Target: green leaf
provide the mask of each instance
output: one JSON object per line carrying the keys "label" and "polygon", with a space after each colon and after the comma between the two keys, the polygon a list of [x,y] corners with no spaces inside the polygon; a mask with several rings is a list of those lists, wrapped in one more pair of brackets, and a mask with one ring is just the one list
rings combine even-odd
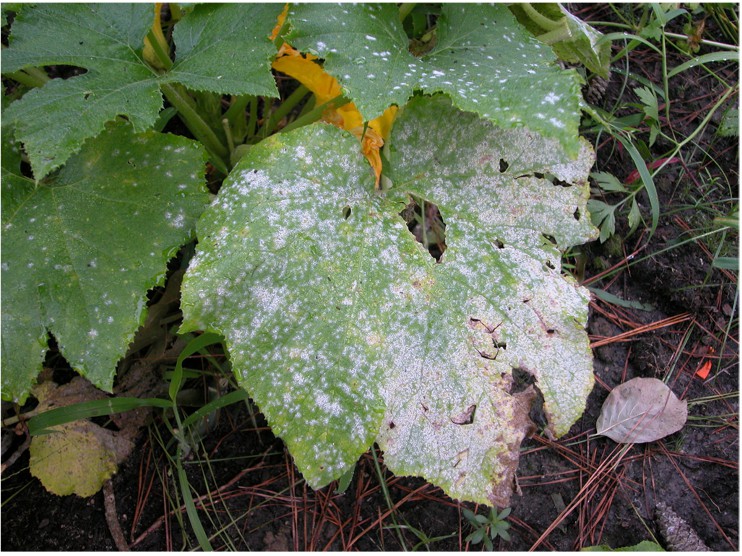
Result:
{"label": "green leaf", "polygon": [[491,537],[493,540],[498,536],[499,536],[506,541],[512,540],[508,531],[510,524],[506,522],[500,522],[493,526],[491,532]]}
{"label": "green leaf", "polygon": [[712,262],[712,266],[717,268],[736,271],[739,271],[739,257],[734,257],[716,256]]}
{"label": "green leaf", "polygon": [[626,300],[599,288],[589,287],[588,289],[597,297],[603,299],[609,303],[624,307],[632,308],[647,311],[653,311],[657,309],[653,305],[635,300]]}
{"label": "green leaf", "polygon": [[655,122],[659,122],[657,99],[653,91],[646,87],[639,87],[634,90],[643,105],[643,110],[648,118],[649,118]]}
{"label": "green leaf", "polygon": [[476,544],[481,543],[483,539],[486,532],[485,528],[483,527],[474,531],[468,535],[465,539],[466,542],[471,542],[472,544]]}
{"label": "green leaf", "polygon": [[717,130],[717,134],[723,137],[739,137],[739,111],[736,106],[732,106],[724,112],[721,121]]}
{"label": "green leaf", "polygon": [[695,66],[715,62],[725,62],[730,61],[739,63],[739,52],[733,51],[717,51],[692,58],[669,71],[667,77],[671,78]]}
{"label": "green leaf", "polygon": [[596,74],[608,78],[611,59],[611,41],[604,39],[604,35],[596,30],[588,24],[570,13],[561,5],[557,3],[535,3],[533,4],[511,4],[509,8],[523,25],[542,40],[551,46],[556,54],[560,59],[573,64],[580,63]]}
{"label": "green leaf", "polygon": [[122,357],[145,316],[146,290],[164,282],[166,263],[191,236],[197,218],[208,200],[203,184],[204,153],[200,146],[188,139],[154,133],[134,134],[128,126],[114,126],[86,145],[55,176],[37,184],[21,176],[16,161],[3,157],[2,216],[4,246],[2,270],[2,380],[4,398],[22,402],[40,369],[47,347],[47,332],[52,333],[69,363],[98,387],[111,391],[116,362]]}
{"label": "green leaf", "polygon": [[580,551],[630,551],[642,552],[665,551],[660,545],[655,542],[645,540],[635,545],[613,549],[607,544],[585,547],[581,547]]}
{"label": "green leaf", "polygon": [[2,67],[4,73],[31,67],[60,64],[85,68],[86,74],[66,79],[56,79],[31,91],[8,107],[4,119],[16,126],[18,139],[23,142],[37,181],[59,167],[89,139],[102,132],[106,123],[121,115],[125,116],[136,131],[145,131],[153,126],[163,105],[160,84],[178,82],[188,87],[220,93],[277,95],[270,69],[270,60],[276,49],[267,38],[281,8],[276,5],[256,6],[234,5],[197,7],[175,27],[177,57],[171,72],[160,75],[142,59],[144,39],[153,23],[154,12],[152,4],[105,4],[41,4],[24,9],[13,24],[9,47],[2,50]]}
{"label": "green leaf", "polygon": [[[391,141],[396,183],[385,195],[374,190],[374,180],[352,136],[333,127],[316,125],[275,136],[253,147],[233,170],[214,203],[198,222],[199,246],[183,285],[184,331],[205,329],[224,335],[239,383],[251,392],[277,434],[283,438],[308,483],[317,489],[343,474],[375,440],[385,452],[385,461],[394,473],[425,476],[454,497],[502,507],[508,505],[520,444],[529,427],[528,414],[534,391],[512,392],[514,367],[532,374],[544,396],[550,434],[563,435],[580,415],[594,380],[585,326],[589,294],[560,273],[560,250],[595,236],[585,207],[592,154],[586,145],[575,163],[555,143],[525,130],[505,131],[458,109],[441,97],[413,99],[397,120]],[[412,193],[438,205],[446,223],[447,252],[439,265],[414,238],[399,215]],[[501,173],[500,158],[510,165]]]}
{"label": "green leaf", "polygon": [[470,510],[466,508],[462,508],[462,512],[464,516],[468,521],[473,523],[476,519],[476,514]]}
{"label": "green leaf", "polygon": [[475,113],[506,128],[526,127],[547,137],[557,138],[571,156],[576,156],[579,149],[578,135],[580,92],[580,80],[575,71],[563,71],[555,63],[553,52],[529,34],[503,5],[444,4],[437,22],[437,40],[432,50],[417,58],[408,51],[408,42],[394,4],[346,4],[335,6],[323,4],[294,5],[289,15],[292,28],[287,39],[296,48],[314,53],[325,59],[325,69],[336,78],[367,120],[377,117],[391,104],[404,105],[415,89],[449,94],[457,108]]}
{"label": "green leaf", "polygon": [[614,175],[607,172],[595,172],[590,174],[590,175],[604,191],[613,192],[628,192],[624,186]]}
{"label": "green leaf", "polygon": [[616,205],[609,205],[602,201],[595,199],[590,199],[587,204],[593,224],[601,229],[599,239],[602,244],[615,233],[615,213]]}
{"label": "green leaf", "polygon": [[172,408],[172,401],[156,398],[143,398],[117,397],[100,400],[92,400],[47,410],[35,416],[28,421],[28,429],[31,436],[48,434],[53,431],[55,426],[60,425],[87,418],[112,415],[116,413],[130,411],[134,409],[146,407],[156,407],[164,409]]}
{"label": "green leaf", "polygon": [[641,213],[637,202],[635,196],[632,200],[631,208],[628,214],[628,223],[630,227],[630,233],[634,232],[642,221]]}
{"label": "green leaf", "polygon": [[174,27],[173,37],[176,47],[175,63],[164,79],[169,82],[178,82],[191,89],[234,95],[255,95],[278,97],[278,92],[271,71],[271,61],[276,53],[276,48],[268,38],[283,7],[281,4],[206,4],[196,5],[190,13]]}

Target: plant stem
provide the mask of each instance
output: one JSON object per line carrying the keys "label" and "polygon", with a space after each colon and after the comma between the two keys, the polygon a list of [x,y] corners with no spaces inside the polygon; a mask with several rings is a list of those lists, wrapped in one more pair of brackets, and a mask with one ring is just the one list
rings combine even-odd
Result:
{"label": "plant stem", "polygon": [[372,457],[384,498],[390,511],[390,515],[395,526],[395,529],[397,533],[401,547],[406,551],[406,546],[395,517],[394,506],[382,471],[378,461],[378,457],[374,445],[371,446]]}
{"label": "plant stem", "polygon": [[6,74],[8,77],[24,85],[31,87],[40,87],[50,80],[44,71],[38,68],[26,68],[26,69]]}
{"label": "plant stem", "polygon": [[298,118],[280,130],[279,133],[287,132],[311,123],[319,119],[322,115],[324,111],[331,107],[339,108],[351,101],[339,94],[338,96],[306,113],[305,115]]}
{"label": "plant stem", "polygon": [[249,117],[247,125],[247,137],[250,138],[254,136],[256,132],[257,122],[258,102],[257,97],[251,97],[250,102]]}
{"label": "plant stem", "polygon": [[216,135],[209,125],[203,120],[199,114],[186,99],[187,95],[181,93],[176,87],[168,83],[162,84],[162,91],[169,102],[177,109],[180,116],[188,128],[200,142],[202,142],[211,156],[212,162],[217,169],[225,174],[228,174],[228,165],[226,162],[229,156],[229,152],[225,146],[221,143]]}
{"label": "plant stem", "polygon": [[547,32],[536,37],[541,41],[549,45],[552,45],[558,42],[567,40],[571,38],[572,36],[568,28],[565,26]]}
{"label": "plant stem", "polygon": [[227,145],[230,152],[234,151],[234,147],[235,147],[231,131],[229,119],[225,117],[222,120],[222,127],[223,127],[227,142]]}
{"label": "plant stem", "polygon": [[304,85],[300,85],[285,101],[284,100],[270,116],[258,132],[261,137],[266,137],[273,132],[275,127],[281,120],[285,116],[310,92]]}
{"label": "plant stem", "polygon": [[402,3],[399,7],[399,18],[402,23],[415,7],[416,3],[409,2],[411,3]]}
{"label": "plant stem", "polygon": [[158,60],[162,63],[165,70],[169,70],[173,65],[173,63],[169,56],[168,52],[164,49],[157,34],[151,29],[148,33],[147,37],[152,48]]}
{"label": "plant stem", "polygon": [[559,21],[553,21],[540,13],[528,3],[522,3],[520,6],[531,20],[544,29],[551,31],[557,30],[564,25]]}
{"label": "plant stem", "polygon": [[[700,44],[712,47],[739,51],[739,47],[735,45],[731,45],[714,41],[707,40],[702,38],[699,42]],[[681,34],[669,32],[664,32],[664,35],[670,38],[678,39],[687,41],[689,37]]]}

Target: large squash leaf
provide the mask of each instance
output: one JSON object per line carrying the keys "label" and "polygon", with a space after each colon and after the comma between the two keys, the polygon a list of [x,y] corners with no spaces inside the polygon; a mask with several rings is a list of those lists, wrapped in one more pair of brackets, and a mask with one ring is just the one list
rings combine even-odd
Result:
{"label": "large squash leaf", "polygon": [[[571,163],[556,142],[523,130],[503,130],[454,108],[442,97],[412,101],[399,116],[392,138],[393,189],[380,194],[352,136],[333,127],[317,125],[273,137],[254,147],[236,167],[198,225],[199,247],[183,286],[184,331],[204,329],[224,334],[240,384],[250,392],[290,450],[310,486],[320,487],[343,474],[375,439],[385,451],[385,461],[396,473],[426,476],[454,497],[503,506],[509,497],[520,444],[527,431],[532,388],[518,392],[513,377],[516,369],[531,376],[544,398],[550,433],[563,435],[582,412],[593,380],[586,330],[588,293],[560,273],[560,249],[595,237],[585,207],[592,153],[584,143],[579,158]],[[447,250],[439,264],[416,241],[399,215],[410,193],[437,203],[447,224]]]}
{"label": "large squash leaf", "polygon": [[584,142],[578,159],[572,163],[556,143],[524,130],[502,130],[452,108],[448,99],[413,99],[396,122],[392,138],[395,189],[411,193],[437,205],[446,224],[447,249],[419,289],[424,293],[402,321],[398,337],[405,349],[393,349],[397,360],[383,380],[387,411],[379,440],[388,466],[399,473],[425,476],[454,496],[502,507],[507,505],[521,441],[527,429],[528,397],[514,385],[514,369],[529,376],[543,396],[549,434],[561,437],[580,416],[593,383],[592,360],[586,331],[588,292],[560,273],[560,249],[595,238],[595,232],[585,208],[588,195],[587,176],[593,161],[592,151]]}
{"label": "large squash leaf", "polygon": [[197,6],[175,27],[176,60],[170,71],[160,75],[143,60],[144,37],[153,24],[154,14],[153,4],[41,4],[24,8],[13,23],[9,47],[2,50],[2,72],[10,72],[29,67],[60,64],[84,68],[88,73],[67,79],[54,79],[42,87],[31,91],[8,107],[3,119],[15,126],[18,139],[24,143],[36,178],[40,179],[60,166],[90,138],[103,131],[105,123],[124,114],[137,132],[152,128],[162,106],[160,84],[174,82],[196,89],[228,94],[253,94],[278,96],[269,62],[277,50],[267,37],[281,9],[280,5],[248,5]]}
{"label": "large squash leaf", "polygon": [[2,189],[3,258],[2,267],[2,396],[22,402],[40,370],[46,350],[48,332],[52,332],[69,363],[98,387],[111,391],[116,363],[124,354],[144,316],[147,289],[164,282],[166,263],[191,236],[197,219],[209,199],[203,185],[205,155],[200,145],[188,139],[154,133],[134,134],[128,125],[109,128],[94,141],[86,144],[57,174],[37,184],[21,175],[17,157],[8,136],[4,135]]}
{"label": "large squash leaf", "polygon": [[463,4],[444,4],[436,25],[436,37],[429,50],[416,57],[409,52],[409,41],[399,20],[397,8],[394,4],[300,4],[292,7],[289,16],[292,28],[287,38],[295,48],[311,52],[325,59],[325,69],[336,78],[367,120],[377,117],[391,104],[404,105],[416,88],[430,93],[444,92],[452,98],[455,105],[463,110],[471,111],[504,127],[527,127],[547,137],[557,138],[571,156],[576,156],[579,149],[578,135],[580,92],[580,82],[576,72],[561,70],[551,49],[537,40],[520,25],[505,5]]}

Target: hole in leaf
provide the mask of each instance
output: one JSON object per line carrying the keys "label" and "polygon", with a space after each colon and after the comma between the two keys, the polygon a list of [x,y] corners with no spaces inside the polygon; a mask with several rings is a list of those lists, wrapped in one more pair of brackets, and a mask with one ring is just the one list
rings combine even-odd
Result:
{"label": "hole in leaf", "polygon": [[517,176],[516,179],[527,178],[534,178],[547,181],[556,186],[567,187],[571,187],[572,184],[560,179],[555,176],[551,174],[547,174],[539,172],[535,172],[531,174],[525,174]]}
{"label": "hole in leaf", "polygon": [[436,205],[421,199],[413,198],[400,214],[405,219],[408,229],[414,236],[416,240],[424,246],[429,254],[439,263],[446,248],[445,235],[446,225]]}
{"label": "hole in leaf", "polygon": [[555,245],[557,245],[557,243],[556,239],[552,236],[548,234],[542,234],[542,237],[552,244]]}
{"label": "hole in leaf", "polygon": [[344,219],[346,220],[351,216],[352,210],[350,206],[346,205],[347,206],[343,207],[342,211]]}
{"label": "hole in leaf", "polygon": [[554,270],[555,268],[555,266],[550,262],[552,261],[547,260],[545,263],[545,267],[550,268],[548,269]]}
{"label": "hole in leaf", "polygon": [[82,67],[72,65],[58,64],[56,65],[46,66],[45,69],[50,78],[59,78],[66,79],[86,74],[88,70]]}
{"label": "hole in leaf", "polygon": [[474,416],[476,409],[476,404],[472,404],[467,408],[463,411],[456,415],[450,418],[453,423],[459,425],[468,425],[473,423]]}
{"label": "hole in leaf", "polygon": [[518,368],[514,368],[512,371],[512,380],[513,380],[510,392],[512,394],[524,391],[531,385],[535,384],[535,377],[530,373],[525,370]]}
{"label": "hole in leaf", "polygon": [[581,214],[579,208],[579,207],[574,211],[573,215],[575,219],[579,221],[581,216]]}
{"label": "hole in leaf", "polygon": [[495,239],[493,242],[495,246],[499,249],[504,249],[505,245],[502,241],[496,238]]}
{"label": "hole in leaf", "polygon": [[504,159],[500,159],[499,162],[499,169],[500,173],[503,173],[508,169],[509,165]]}
{"label": "hole in leaf", "polygon": [[519,368],[514,368],[512,371],[512,384],[510,394],[513,395],[524,391],[533,386],[535,394],[529,413],[529,417],[533,423],[542,428],[546,426],[547,422],[546,416],[544,410],[544,399],[542,394],[539,389],[534,376],[526,370]]}

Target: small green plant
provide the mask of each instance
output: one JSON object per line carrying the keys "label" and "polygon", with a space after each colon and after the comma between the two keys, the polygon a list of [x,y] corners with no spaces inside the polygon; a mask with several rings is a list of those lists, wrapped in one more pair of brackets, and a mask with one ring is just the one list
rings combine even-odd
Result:
{"label": "small green plant", "polygon": [[[604,36],[601,40],[623,41],[624,48],[613,57],[613,80],[622,80],[619,97],[606,109],[591,105],[586,111],[585,132],[596,134],[596,143],[601,142],[604,133],[612,138],[611,154],[600,158],[608,162],[616,151],[628,154],[637,169],[621,180],[599,167],[592,175],[596,184],[588,205],[594,224],[600,228],[600,241],[604,242],[615,233],[617,214],[627,219],[629,229],[626,238],[644,225],[652,235],[657,228],[662,210],[655,180],[661,172],[680,167],[688,174],[697,163],[691,159],[693,151],[684,147],[694,144],[710,123],[715,113],[720,110],[724,115],[716,132],[721,137],[736,132],[736,107],[728,101],[739,91],[736,82],[727,83],[714,70],[715,64],[737,62],[739,58],[736,37],[728,44],[705,40],[702,36],[703,25],[693,23],[693,15],[705,8],[698,6],[694,14],[675,5],[637,4],[611,7],[620,22],[605,22],[604,26],[618,30]],[[669,115],[672,104],[671,84],[676,76],[699,65],[712,78],[724,84],[722,91],[704,114],[697,126],[684,136],[677,130],[677,125]],[[653,83],[628,65],[628,54],[640,46],[654,51],[662,60],[661,84]],[[737,18],[733,9],[724,9],[720,4],[718,9],[708,8],[710,13],[733,26]],[[685,35],[669,32],[668,25],[676,19],[685,20],[687,29],[694,32]],[[701,55],[695,55],[689,43],[712,50]],[[678,57],[686,61],[674,63]]]}
{"label": "small green plant", "polygon": [[487,515],[474,514],[472,511],[465,508],[462,510],[465,517],[473,528],[472,532],[467,536],[465,540],[474,544],[484,543],[487,550],[493,551],[493,542],[498,536],[505,541],[510,541],[510,536],[509,531],[510,525],[506,520],[511,512],[511,508],[506,508],[498,513],[497,509],[493,507]]}

